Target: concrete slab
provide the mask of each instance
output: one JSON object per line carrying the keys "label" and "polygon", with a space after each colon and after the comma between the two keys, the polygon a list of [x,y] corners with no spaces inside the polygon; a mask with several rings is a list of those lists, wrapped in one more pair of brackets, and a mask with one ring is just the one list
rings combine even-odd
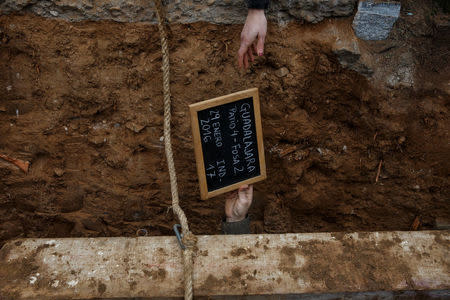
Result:
{"label": "concrete slab", "polygon": [[[328,233],[222,236],[200,236],[195,260],[194,295],[261,295],[284,294],[359,292],[367,291],[436,290],[450,289],[450,262],[449,249],[450,231],[387,232],[355,233]],[[0,251],[0,295],[7,299],[56,299],[135,297],[177,297],[183,294],[183,273],[181,251],[174,236],[159,237],[111,238],[20,239],[8,242]]]}

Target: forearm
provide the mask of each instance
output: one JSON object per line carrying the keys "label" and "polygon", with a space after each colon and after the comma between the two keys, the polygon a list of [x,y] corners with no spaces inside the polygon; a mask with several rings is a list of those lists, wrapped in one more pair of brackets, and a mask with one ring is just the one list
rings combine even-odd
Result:
{"label": "forearm", "polygon": [[267,9],[269,5],[269,0],[247,0],[247,4],[249,9]]}

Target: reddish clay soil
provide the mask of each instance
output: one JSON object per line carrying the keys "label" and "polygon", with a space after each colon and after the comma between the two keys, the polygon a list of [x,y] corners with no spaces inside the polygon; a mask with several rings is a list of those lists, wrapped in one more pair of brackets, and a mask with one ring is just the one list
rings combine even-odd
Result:
{"label": "reddish clay soil", "polygon": [[[223,196],[204,201],[200,200],[195,165],[188,108],[189,104],[253,87],[260,88],[261,104],[268,179],[255,185],[255,202],[251,209],[252,230],[257,233],[346,231],[408,230],[417,215],[421,220],[421,229],[433,228],[436,218],[450,219],[450,195],[449,96],[442,86],[448,86],[450,31],[421,23],[413,24],[400,20],[394,29],[393,38],[401,38],[414,54],[420,83],[414,88],[403,87],[375,89],[364,76],[341,66],[331,49],[328,38],[323,38],[330,26],[350,31],[351,18],[328,20],[317,25],[292,24],[282,28],[270,24],[265,54],[248,72],[239,72],[235,60],[241,26],[219,26],[208,24],[174,25],[170,26],[171,76],[174,152],[182,204],[195,234],[219,234],[223,208]],[[162,139],[162,84],[160,43],[156,26],[145,24],[122,24],[111,22],[70,23],[27,15],[0,16],[0,153],[31,162],[29,174],[25,174],[10,163],[0,160],[0,246],[8,239],[23,237],[134,236],[139,228],[147,229],[149,235],[172,235],[171,227],[176,221],[171,210],[170,190]],[[412,34],[411,26],[428,26],[424,34]],[[290,71],[288,75],[279,78],[277,71],[284,66]],[[380,160],[382,162],[379,180],[375,181]]]}

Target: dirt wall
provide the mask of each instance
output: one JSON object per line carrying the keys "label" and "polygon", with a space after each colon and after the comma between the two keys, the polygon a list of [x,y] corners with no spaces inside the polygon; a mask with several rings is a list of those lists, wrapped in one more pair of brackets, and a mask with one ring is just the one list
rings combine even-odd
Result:
{"label": "dirt wall", "polygon": [[[337,40],[352,40],[351,19],[329,19],[317,25],[292,24],[282,28],[270,23],[264,58],[258,59],[250,70],[241,73],[237,68],[235,54],[239,46],[240,26],[200,23],[170,25],[171,83],[173,99],[173,137],[175,162],[178,173],[180,197],[194,233],[218,234],[223,211],[223,197],[200,201],[187,105],[192,103],[252,87],[259,87],[260,93],[268,179],[256,185],[255,200],[250,212],[253,232],[287,232],[408,230],[415,217],[420,216],[423,228],[433,228],[436,218],[449,219],[449,98],[446,89],[449,71],[448,56],[442,55],[438,62],[434,53],[448,53],[448,43],[441,39],[448,27],[426,27],[430,34],[420,35],[411,34],[412,26],[429,26],[401,19],[396,26],[391,40],[359,45],[375,74],[398,68],[383,62],[402,60],[397,57],[407,49],[414,66],[412,77],[424,79],[413,87],[400,84],[379,88],[374,80],[342,65],[335,49]],[[71,23],[24,14],[0,16],[0,152],[32,162],[29,173],[25,174],[7,162],[0,161],[0,241],[17,237],[107,236],[134,236],[141,227],[151,235],[172,235],[171,226],[175,221],[170,210],[170,192],[162,139],[162,86],[159,36],[155,25],[116,23],[110,21]],[[379,180],[375,181],[381,161]]]}

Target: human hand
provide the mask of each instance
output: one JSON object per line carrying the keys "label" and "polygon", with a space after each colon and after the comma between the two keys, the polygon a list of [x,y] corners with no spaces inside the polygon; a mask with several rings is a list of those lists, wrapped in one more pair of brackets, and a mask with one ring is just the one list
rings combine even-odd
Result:
{"label": "human hand", "polygon": [[254,57],[253,50],[258,56],[262,56],[264,52],[264,41],[266,36],[267,30],[267,21],[263,9],[249,9],[247,17],[245,24],[241,33],[241,41],[240,48],[238,51],[238,60],[239,68],[248,68],[249,65],[248,60],[254,61]]}
{"label": "human hand", "polygon": [[238,191],[234,191],[230,193],[227,197],[225,205],[225,209],[226,219],[227,222],[235,222],[243,220],[246,216],[249,208],[252,202],[253,196],[253,185],[242,185]]}

